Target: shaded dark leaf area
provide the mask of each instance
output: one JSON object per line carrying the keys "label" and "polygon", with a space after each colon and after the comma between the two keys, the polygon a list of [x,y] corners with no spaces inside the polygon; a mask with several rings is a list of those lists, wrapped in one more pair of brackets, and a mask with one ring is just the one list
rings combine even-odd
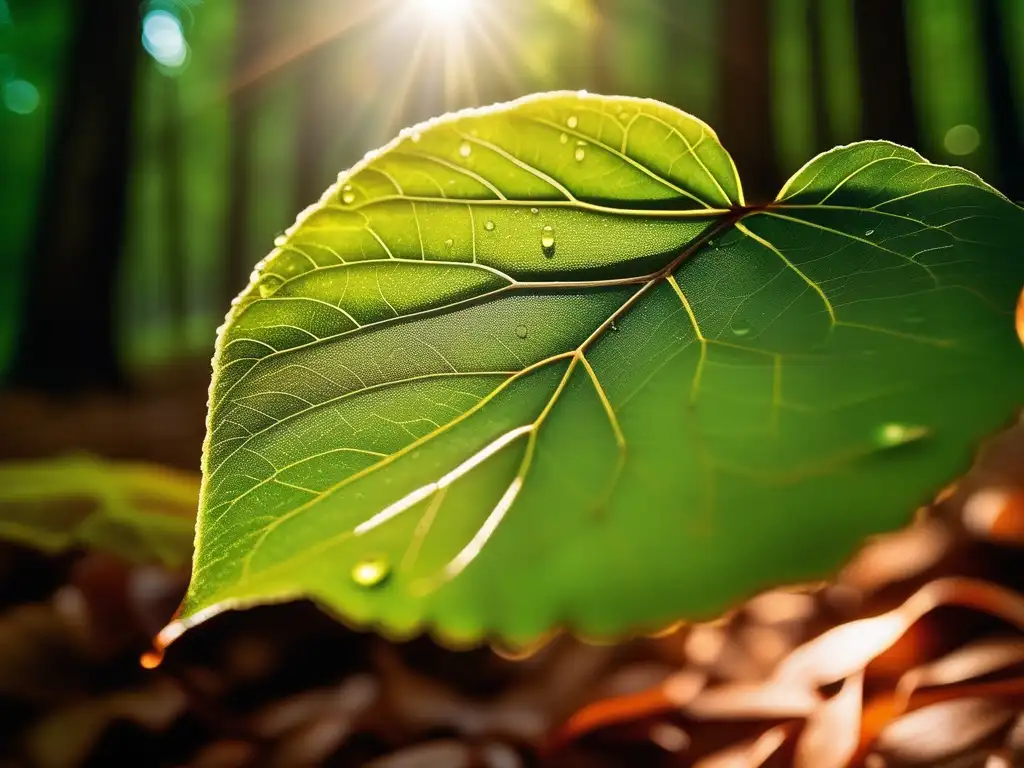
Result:
{"label": "shaded dark leaf area", "polygon": [[[162,765],[201,768],[320,765],[384,768],[565,766],[571,768],[626,766],[869,768],[924,766],[999,768],[1024,765],[1024,424],[1018,423],[987,443],[972,471],[905,530],[869,542],[831,584],[760,594],[718,622],[686,627],[612,646],[589,645],[561,636],[529,655],[499,654],[489,649],[447,650],[424,638],[396,643],[349,629],[304,602],[222,614],[185,635],[154,670],[139,664],[151,638],[170,617],[186,586],[187,575],[84,551],[47,556],[9,544],[0,549],[0,766]],[[0,400],[4,459],[49,456],[78,450],[195,468],[203,426],[205,371],[164,373],[127,400],[113,396],[52,403],[24,395]]]}

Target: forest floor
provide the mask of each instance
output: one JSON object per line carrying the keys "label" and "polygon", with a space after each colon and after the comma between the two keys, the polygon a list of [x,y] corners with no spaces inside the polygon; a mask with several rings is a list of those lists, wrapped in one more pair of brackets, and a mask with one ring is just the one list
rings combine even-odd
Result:
{"label": "forest floor", "polygon": [[[223,614],[185,635],[156,670],[143,669],[138,658],[178,604],[188,574],[126,563],[96,552],[39,553],[13,545],[0,546],[0,766],[188,766],[192,768],[325,765],[382,768],[463,768],[691,766],[725,768],[748,766],[1005,768],[1024,765],[1024,421],[991,440],[972,471],[905,530],[873,541],[829,584],[804,592],[775,591],[759,596],[718,622],[678,628],[615,646],[591,646],[562,635],[531,655],[513,659],[486,648],[447,651],[425,638],[397,644],[346,627],[304,602]],[[59,402],[28,394],[0,394],[0,459],[50,457],[83,450],[106,458],[148,461],[198,472],[208,377],[206,366],[180,366],[140,382],[130,395],[99,395]]]}

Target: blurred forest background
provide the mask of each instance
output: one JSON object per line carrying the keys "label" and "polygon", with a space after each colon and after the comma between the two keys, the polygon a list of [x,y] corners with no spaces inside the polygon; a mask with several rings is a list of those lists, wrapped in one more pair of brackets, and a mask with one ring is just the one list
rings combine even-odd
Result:
{"label": "blurred forest background", "polygon": [[[492,103],[540,90],[579,89],[659,98],[709,121],[736,159],[751,199],[770,197],[786,177],[820,150],[862,138],[886,138],[913,146],[934,161],[970,167],[1017,201],[1024,195],[1024,1],[1010,0],[466,0],[462,3],[416,0],[0,0],[0,371],[8,385],[53,393],[119,389],[141,371],[187,359],[209,360],[216,327],[253,266],[270,248],[274,238],[346,168],[407,125],[458,108]],[[445,14],[461,4],[469,10],[464,23],[455,24]]]}
{"label": "blurred forest background", "polygon": [[[759,686],[787,655],[832,628],[898,607],[919,590],[941,608],[920,620],[914,615],[879,657],[870,624],[856,629],[845,693],[785,716],[806,719],[815,751],[805,766],[859,765],[876,740],[886,759],[870,765],[1004,768],[1024,764],[1024,420],[994,440],[955,492],[948,488],[932,512],[892,538],[878,538],[818,594],[769,593],[739,609],[724,623],[682,627],[661,636],[601,648],[562,638],[531,658],[510,660],[486,649],[448,653],[422,638],[403,645],[347,629],[305,603],[226,613],[191,632],[171,649],[158,670],[142,670],[138,657],[174,611],[186,584],[215,329],[274,239],[337,175],[406,126],[456,108],[480,106],[548,89],[577,89],[663,99],[709,122],[737,162],[749,200],[770,200],[785,180],[816,153],[861,138],[886,138],[919,149],[931,161],[967,166],[1015,200],[1024,201],[1024,0],[0,0],[0,768],[116,765],[239,766],[689,766],[701,756],[775,746],[752,765],[791,765],[796,720],[781,720],[773,695]],[[164,524],[147,539],[141,525],[67,532],[113,500]],[[956,662],[956,677],[918,698],[895,698],[905,680],[935,678],[933,664]],[[84,450],[102,458],[154,462],[138,467],[70,457],[30,468],[8,460],[64,457]],[[706,691],[718,714],[697,713]]]}

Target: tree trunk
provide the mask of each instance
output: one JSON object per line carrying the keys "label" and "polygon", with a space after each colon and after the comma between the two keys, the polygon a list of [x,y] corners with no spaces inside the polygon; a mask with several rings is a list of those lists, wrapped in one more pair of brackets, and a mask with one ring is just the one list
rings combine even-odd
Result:
{"label": "tree trunk", "polygon": [[810,0],[807,4],[807,16],[806,25],[809,43],[810,63],[811,99],[813,122],[813,138],[816,152],[821,152],[832,147],[835,143],[830,124],[825,73],[822,26],[824,21],[822,3],[818,0]]}
{"label": "tree trunk", "polygon": [[999,0],[982,0],[979,10],[981,19],[982,49],[984,54],[988,100],[990,106],[995,157],[997,162],[997,183],[1004,194],[1016,201],[1024,200],[1024,129],[1017,106],[1010,67],[1010,42]]}
{"label": "tree trunk", "polygon": [[243,288],[254,261],[249,250],[249,221],[253,197],[251,193],[251,163],[260,89],[264,79],[251,80],[253,73],[258,72],[264,57],[269,56],[269,45],[276,35],[279,5],[277,0],[247,0],[243,7],[239,6],[230,101],[230,145],[228,189],[228,209],[226,225],[226,257],[222,288],[225,307]]}
{"label": "tree trunk", "polygon": [[919,146],[918,124],[910,72],[905,3],[901,0],[855,0],[854,7],[862,101],[862,136],[866,139],[887,139],[910,147]]}
{"label": "tree trunk", "polygon": [[185,242],[185,229],[188,224],[184,208],[184,198],[183,155],[181,143],[181,132],[179,84],[173,77],[161,78],[161,89],[165,102],[160,137],[160,156],[163,190],[166,272],[168,280],[169,310],[179,352],[184,351],[187,341],[187,326],[189,317],[188,294],[188,282],[189,266]]}
{"label": "tree trunk", "polygon": [[138,60],[140,25],[138,0],[76,0],[73,35],[49,149],[25,303],[10,378],[13,385],[53,392],[66,392],[89,387],[112,388],[123,384],[117,345],[117,282],[123,246],[131,152],[133,100]]}
{"label": "tree trunk", "polygon": [[719,134],[722,142],[735,160],[748,202],[764,201],[773,197],[781,184],[773,126],[771,80],[771,3],[766,0],[722,0],[719,49],[722,58],[720,91],[722,100]]}

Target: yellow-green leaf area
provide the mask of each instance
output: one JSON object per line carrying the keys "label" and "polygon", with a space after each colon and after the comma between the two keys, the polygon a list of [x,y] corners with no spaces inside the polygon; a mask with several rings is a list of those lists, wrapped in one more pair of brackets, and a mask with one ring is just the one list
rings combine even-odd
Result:
{"label": "yellow-green leaf area", "polygon": [[870,534],[897,528],[965,467],[982,439],[1008,421],[1024,399],[1024,356],[1012,316],[1024,281],[1024,212],[968,171],[931,164],[911,150],[880,141],[840,147],[811,160],[769,205],[746,205],[733,163],[710,127],[685,113],[649,100],[555,93],[449,116],[415,127],[350,170],[278,241],[229,315],[217,344],[193,578],[180,618],[164,639],[226,607],[307,596],[349,621],[401,635],[428,628],[449,639],[528,642],[559,626],[587,636],[612,636],[715,615],[762,588],[825,578]]}

